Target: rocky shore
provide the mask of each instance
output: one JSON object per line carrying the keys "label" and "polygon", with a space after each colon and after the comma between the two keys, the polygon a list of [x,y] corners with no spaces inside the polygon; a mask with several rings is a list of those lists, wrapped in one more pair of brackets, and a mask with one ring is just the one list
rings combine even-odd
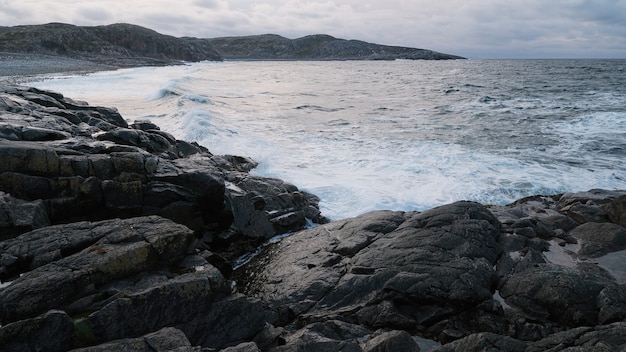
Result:
{"label": "rocky shore", "polygon": [[0,350],[5,351],[374,351],[623,351],[626,344],[626,191],[598,190],[570,194],[529,197],[507,206],[487,206],[472,202],[457,202],[422,212],[377,211],[330,223],[319,213],[316,197],[280,180],[250,175],[255,162],[245,157],[215,155],[196,143],[177,140],[149,121],[126,121],[114,108],[91,106],[58,93],[0,82]]}

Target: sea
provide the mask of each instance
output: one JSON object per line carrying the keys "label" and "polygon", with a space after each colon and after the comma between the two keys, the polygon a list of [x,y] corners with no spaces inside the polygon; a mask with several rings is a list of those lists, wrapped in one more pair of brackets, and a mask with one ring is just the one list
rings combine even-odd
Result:
{"label": "sea", "polygon": [[127,120],[150,120],[179,139],[198,142],[215,154],[230,154],[250,157],[259,163],[253,174],[282,179],[320,197],[320,209],[325,216],[337,220],[380,209],[420,211],[459,200],[470,200],[493,205],[504,205],[527,196],[583,191],[595,188],[626,190],[626,60],[549,60],[360,61],[236,61],[191,63],[179,66],[134,68],[80,75],[44,76],[28,85],[60,92],[73,99],[86,101],[93,105],[116,107]]}

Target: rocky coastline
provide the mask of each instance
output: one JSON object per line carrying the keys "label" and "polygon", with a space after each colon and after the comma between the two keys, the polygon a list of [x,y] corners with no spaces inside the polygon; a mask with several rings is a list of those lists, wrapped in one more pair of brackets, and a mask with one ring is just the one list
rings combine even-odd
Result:
{"label": "rocky coastline", "polygon": [[[423,49],[375,44],[357,40],[347,40],[319,34],[292,39],[272,34],[232,37],[209,38],[175,37],[161,34],[153,30],[132,24],[120,23],[103,26],[78,26],[61,23],[47,23],[49,24],[6,27],[0,26],[0,64],[3,60],[3,56],[15,56],[25,57],[39,56],[48,60],[47,65],[34,66],[30,68],[48,73],[54,67],[62,70],[66,64],[79,64],[90,70],[100,70],[110,68],[174,65],[186,62],[236,60],[394,60],[398,59],[417,60],[448,60],[465,59],[462,57]],[[14,72],[23,68],[23,64],[15,62],[12,75],[23,74],[27,71]],[[0,77],[3,70],[0,65]]]}
{"label": "rocky coastline", "polygon": [[[196,143],[178,140],[149,121],[127,121],[114,108],[92,106],[54,92],[0,82],[0,351],[13,351],[356,351],[623,351],[626,344],[626,191],[602,190],[525,198],[507,206],[490,206],[462,201],[421,212],[378,211],[330,223],[318,210],[317,198],[284,181],[250,175],[256,163],[246,157],[215,155]],[[238,264],[245,255],[252,260]]]}

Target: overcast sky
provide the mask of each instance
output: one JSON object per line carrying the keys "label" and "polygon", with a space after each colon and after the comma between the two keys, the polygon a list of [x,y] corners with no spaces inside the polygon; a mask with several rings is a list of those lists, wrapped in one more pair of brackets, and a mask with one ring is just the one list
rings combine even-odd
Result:
{"label": "overcast sky", "polygon": [[116,0],[0,0],[0,26],[61,22],[79,25],[99,25],[123,22],[144,26],[165,34],[179,36],[212,37],[272,33],[291,38],[320,33],[346,39],[357,39],[382,44],[407,46],[427,49],[474,58],[626,58],[626,0],[350,0],[319,0],[307,1],[285,0]]}

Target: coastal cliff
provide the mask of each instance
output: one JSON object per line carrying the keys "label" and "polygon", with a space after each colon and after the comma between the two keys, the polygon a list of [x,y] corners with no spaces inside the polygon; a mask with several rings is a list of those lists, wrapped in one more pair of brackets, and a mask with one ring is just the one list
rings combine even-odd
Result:
{"label": "coastal cliff", "polygon": [[626,349],[626,191],[602,190],[526,198],[506,206],[487,206],[473,202],[457,202],[422,212],[377,211],[330,223],[319,213],[317,197],[281,180],[250,175],[257,163],[245,157],[216,155],[194,142],[177,140],[149,121],[127,121],[114,108],[92,106],[51,91],[0,83],[0,349],[4,351],[275,351],[557,351],[586,350],[619,351]]}
{"label": "coastal cliff", "polygon": [[267,34],[263,35],[213,38],[208,41],[222,54],[225,59],[252,60],[393,60],[397,59],[420,60],[435,60],[462,59],[462,57],[423,49],[375,44],[357,40],[348,40],[336,38],[328,35],[311,35],[295,39],[289,39],[275,34]]}
{"label": "coastal cliff", "polygon": [[114,67],[126,67],[156,65],[167,65],[187,61],[191,62],[208,60],[217,61],[222,60],[221,55],[213,49],[209,41],[202,39],[186,37],[180,38],[161,34],[146,28],[129,24],[115,24],[104,26],[78,26],[60,23],[51,23],[42,25],[29,25],[9,27],[0,27],[0,52],[13,53],[24,53],[42,55],[53,55],[96,62]]}
{"label": "coastal cliff", "polygon": [[29,25],[9,27],[0,27],[0,53],[39,55],[63,57],[106,65],[110,68],[156,65],[169,65],[183,62],[212,61],[220,61],[224,59],[239,60],[392,60],[396,59],[431,60],[462,59],[461,57],[423,49],[381,45],[355,40],[338,39],[328,35],[312,35],[291,40],[277,35],[268,35],[210,38],[175,37],[161,34],[146,28],[129,24],[115,24],[103,26],[78,26],[60,23],[50,23],[41,25]]}

